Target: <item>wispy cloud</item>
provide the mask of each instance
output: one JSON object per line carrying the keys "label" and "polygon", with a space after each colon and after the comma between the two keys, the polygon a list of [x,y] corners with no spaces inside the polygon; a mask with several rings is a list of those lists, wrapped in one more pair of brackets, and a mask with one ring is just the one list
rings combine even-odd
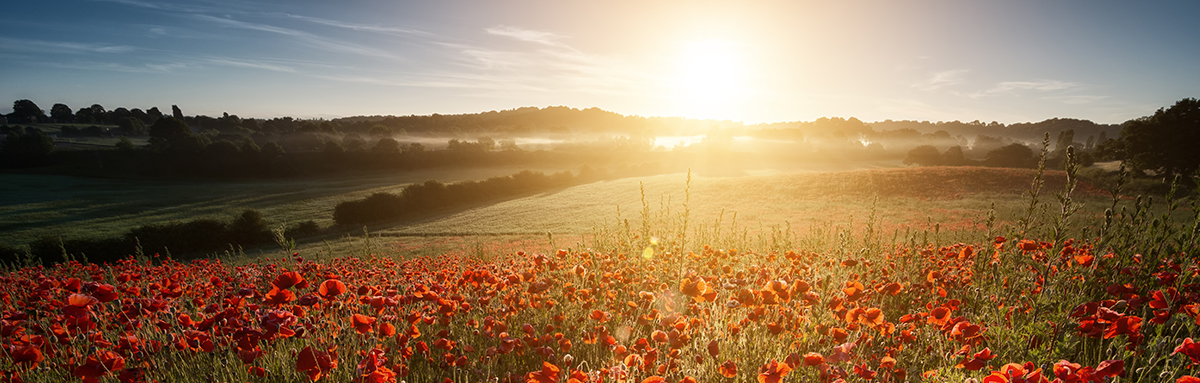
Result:
{"label": "wispy cloud", "polygon": [[351,23],[335,20],[306,16],[290,14],[280,14],[283,16],[290,18],[318,24],[359,31],[376,32],[399,35],[433,36],[432,33],[420,30],[373,25]]}
{"label": "wispy cloud", "polygon": [[69,42],[22,39],[6,38],[0,36],[0,50],[41,52],[46,53],[66,53],[70,54],[91,53],[124,53],[139,50],[135,47],[126,45],[115,45]]}
{"label": "wispy cloud", "polygon": [[513,38],[519,40],[541,44],[553,47],[566,48],[571,48],[565,44],[558,41],[566,37],[565,36],[550,32],[532,30],[509,26],[497,26],[484,29],[487,33],[495,35]]}
{"label": "wispy cloud", "polygon": [[549,89],[490,76],[483,76],[463,77],[450,74],[411,74],[413,75],[391,76],[341,75],[314,75],[314,77],[334,81],[404,87],[437,88],[445,89],[500,90],[510,91],[514,90],[525,91],[545,91]]}
{"label": "wispy cloud", "polygon": [[195,13],[230,11],[227,7],[220,9],[216,8],[192,5],[186,5],[170,3],[161,1],[155,2],[132,0],[91,0],[93,1],[114,3],[150,9],[174,12]]}
{"label": "wispy cloud", "polygon": [[1065,104],[1076,105],[1088,104],[1110,98],[1107,96],[1081,95],[1066,95],[1068,96],[1045,97],[1046,100],[1057,101],[1061,102]]}
{"label": "wispy cloud", "polygon": [[644,70],[629,61],[616,56],[605,56],[584,52],[562,41],[568,37],[557,33],[533,30],[512,26],[499,26],[484,29],[489,34],[537,44],[533,46],[505,49],[473,43],[453,43],[439,42],[434,44],[457,52],[457,62],[471,77],[484,76],[477,81],[490,81],[501,84],[500,89],[517,84],[532,84],[533,88],[559,92],[564,91],[600,94],[623,94],[636,93],[656,83],[656,77],[646,74]]}
{"label": "wispy cloud", "polygon": [[279,65],[257,61],[243,60],[228,58],[211,58],[206,60],[207,62],[220,65],[259,69],[278,72],[289,73],[296,73],[297,69],[287,66]]}
{"label": "wispy cloud", "polygon": [[292,37],[308,45],[321,49],[334,52],[348,53],[385,58],[399,59],[401,58],[389,52],[374,48],[329,38],[298,30],[258,23],[247,22],[201,14],[197,14],[192,16],[199,20],[210,22],[227,27],[245,29],[273,33]]}
{"label": "wispy cloud", "polygon": [[[1081,84],[1057,80],[1037,80],[1033,81],[1007,81],[999,82],[985,90],[968,93],[955,93],[955,94],[971,98],[977,98],[993,96],[1016,95],[1024,94],[1029,92],[1046,93],[1052,94],[1065,91],[1070,91],[1079,88]],[[1076,101],[1083,100],[1078,98]]]}
{"label": "wispy cloud", "polygon": [[1049,91],[1062,90],[1077,87],[1079,84],[1055,80],[1040,80],[1036,81],[1011,81],[1001,82],[992,88],[986,91],[986,93],[1007,93],[1030,90],[1037,91]]}
{"label": "wispy cloud", "polygon": [[47,66],[66,69],[110,71],[132,73],[169,73],[184,69],[197,67],[197,65],[192,63],[179,62],[163,63],[154,63],[138,65],[130,65],[119,63],[105,62],[78,61],[69,63],[51,62],[41,64]]}
{"label": "wispy cloud", "polygon": [[965,74],[969,72],[967,69],[959,69],[957,70],[950,70],[934,73],[928,78],[912,85],[914,88],[925,91],[929,91],[936,90],[941,88],[958,84],[963,82]]}

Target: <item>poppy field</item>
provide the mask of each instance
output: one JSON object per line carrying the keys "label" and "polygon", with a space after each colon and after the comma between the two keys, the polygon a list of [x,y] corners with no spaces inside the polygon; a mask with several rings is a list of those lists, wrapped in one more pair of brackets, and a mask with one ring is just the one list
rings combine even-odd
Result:
{"label": "poppy field", "polygon": [[302,251],[239,263],[212,259],[183,263],[161,256],[137,256],[112,264],[65,263],[9,269],[0,275],[0,380],[33,382],[699,382],[1200,382],[1200,269],[1195,254],[1200,233],[1196,199],[1168,196],[1167,202],[1115,196],[1102,222],[1073,226],[1072,181],[1057,195],[1058,205],[1039,202],[1036,178],[1027,215],[986,221],[986,234],[955,236],[968,239],[946,244],[921,232],[886,235],[870,224],[793,238],[766,231],[754,242],[732,233],[701,234],[685,208],[656,221],[645,202],[641,220],[600,230],[563,248],[480,254],[394,257],[366,254],[316,258]]}

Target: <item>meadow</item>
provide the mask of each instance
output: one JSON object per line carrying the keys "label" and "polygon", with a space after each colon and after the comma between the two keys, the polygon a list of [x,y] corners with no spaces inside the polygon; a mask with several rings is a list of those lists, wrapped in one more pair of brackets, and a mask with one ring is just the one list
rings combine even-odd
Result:
{"label": "meadow", "polygon": [[8,270],[0,281],[3,306],[3,378],[26,381],[217,382],[355,381],[360,382],[782,382],[966,382],[1193,382],[1200,350],[1191,337],[1200,330],[1200,272],[1195,257],[1198,230],[1195,198],[1113,195],[1066,172],[964,167],[935,167],[761,174],[742,177],[703,177],[684,173],[602,181],[430,217],[422,221],[370,227],[362,234],[305,243],[252,256],[227,256],[184,263],[145,253],[116,264],[61,264]]}
{"label": "meadow", "polygon": [[372,193],[397,191],[411,183],[435,179],[451,182],[505,175],[524,169],[512,167],[426,169],[394,173],[378,172],[297,179],[239,180],[159,180],[150,178],[118,179],[36,174],[0,173],[0,200],[6,201],[0,208],[0,231],[5,233],[0,243],[18,246],[42,237],[81,238],[119,236],[140,225],[172,221],[185,221],[200,218],[228,219],[247,209],[257,209],[276,224],[291,224],[312,220],[322,226],[331,226],[334,205],[344,199],[361,198]]}

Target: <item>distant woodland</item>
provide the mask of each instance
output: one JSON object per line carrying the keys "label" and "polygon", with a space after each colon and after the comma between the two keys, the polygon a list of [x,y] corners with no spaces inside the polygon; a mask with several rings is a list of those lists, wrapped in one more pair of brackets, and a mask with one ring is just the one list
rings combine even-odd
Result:
{"label": "distant woodland", "polygon": [[[1197,141],[1197,99],[1186,98],[1151,115],[1119,124],[1099,124],[1086,120],[1056,118],[1034,123],[892,121],[867,123],[854,118],[823,118],[813,121],[748,125],[727,121],[627,116],[594,108],[534,107],[460,115],[360,116],[328,120],[285,117],[267,119],[245,118],[228,114],[217,117],[187,114],[173,104],[168,114],[156,107],[145,109],[119,107],[111,110],[97,104],[77,109],[55,103],[48,112],[30,100],[17,100],[0,125],[0,168],[52,173],[114,176],[286,177],[374,169],[412,169],[444,166],[574,164],[613,169],[647,162],[676,164],[682,171],[705,159],[728,163],[739,157],[737,142],[753,139],[753,156],[778,163],[793,161],[895,161],[907,165],[1033,167],[1048,136],[1051,166],[1061,162],[1068,146],[1074,147],[1082,162],[1122,160],[1138,175],[1191,174],[1200,164],[1188,144]],[[668,147],[656,143],[657,137],[703,137],[698,143]]]}

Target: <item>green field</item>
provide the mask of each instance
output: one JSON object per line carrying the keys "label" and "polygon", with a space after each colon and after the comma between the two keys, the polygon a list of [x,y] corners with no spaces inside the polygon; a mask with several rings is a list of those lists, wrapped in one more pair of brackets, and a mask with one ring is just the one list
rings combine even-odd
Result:
{"label": "green field", "polygon": [[[877,235],[900,237],[920,234],[941,241],[976,240],[990,234],[987,225],[989,210],[995,216],[994,232],[1026,215],[1029,203],[1027,193],[1036,170],[966,167],[924,167],[920,168],[875,168],[852,170],[756,170],[737,177],[692,176],[690,184],[686,173],[608,180],[440,212],[415,220],[375,224],[363,230],[343,227],[319,238],[300,238],[299,249],[312,254],[353,253],[431,254],[440,252],[477,253],[536,248],[580,246],[591,236],[605,230],[638,230],[645,214],[654,225],[682,228],[686,208],[688,236],[712,241],[721,238],[742,243],[767,241],[771,235],[795,238],[845,230],[871,230]],[[434,179],[445,182],[475,180],[514,173],[518,168],[496,167],[469,169],[435,169],[400,173],[237,182],[90,179],[69,176],[0,174],[0,230],[3,244],[18,246],[42,238],[93,238],[118,236],[139,225],[209,218],[228,220],[248,208],[260,210],[273,225],[286,225],[311,220],[323,227],[332,226],[332,208],[340,201],[362,198],[374,192],[397,192],[410,183]],[[1080,183],[1073,196],[1084,205],[1072,219],[1078,224],[1095,224],[1111,204],[1111,194],[1085,181]],[[1048,171],[1035,219],[1048,220],[1058,213],[1054,194],[1062,192],[1065,176],[1062,172]],[[251,255],[275,253],[276,247],[246,250]]]}
{"label": "green field", "polygon": [[[368,241],[362,232],[301,245],[302,254],[358,254],[394,252],[404,255],[449,252],[459,254],[509,252],[524,249],[552,249],[550,240],[558,247],[587,245],[595,232],[622,228],[626,219],[634,233],[641,227],[644,206],[654,226],[681,226],[684,200],[688,199],[688,235],[695,238],[723,239],[731,244],[767,241],[773,232],[795,238],[821,236],[844,230],[861,232],[869,227],[879,236],[900,237],[919,235],[946,243],[980,239],[988,235],[988,212],[994,211],[993,235],[1026,215],[1029,205],[1028,191],[1036,170],[968,167],[932,167],[777,173],[735,177],[693,177],[688,191],[687,174],[682,173],[596,182],[431,217],[421,221],[371,226]],[[1071,219],[1077,226],[1098,224],[1112,201],[1111,195],[1100,187],[1081,181],[1072,196],[1083,206]],[[1049,170],[1034,218],[1047,223],[1060,213],[1055,194],[1064,191],[1065,173]],[[1119,206],[1132,206],[1132,199],[1125,196]]]}
{"label": "green field", "polygon": [[[331,226],[333,207],[342,200],[363,197],[376,192],[396,192],[410,183],[434,179],[446,182],[479,179],[513,173],[523,169],[507,167],[489,167],[469,169],[432,169],[394,173],[375,173],[352,176],[323,177],[254,181],[160,181],[144,179],[126,180],[47,175],[0,174],[0,241],[10,245],[21,245],[41,237],[88,238],[122,235],[130,229],[142,225],[172,221],[186,221],[201,218],[229,219],[247,208],[260,210],[272,223],[283,224],[312,220],[323,226]],[[536,169],[556,172],[562,169]]]}

